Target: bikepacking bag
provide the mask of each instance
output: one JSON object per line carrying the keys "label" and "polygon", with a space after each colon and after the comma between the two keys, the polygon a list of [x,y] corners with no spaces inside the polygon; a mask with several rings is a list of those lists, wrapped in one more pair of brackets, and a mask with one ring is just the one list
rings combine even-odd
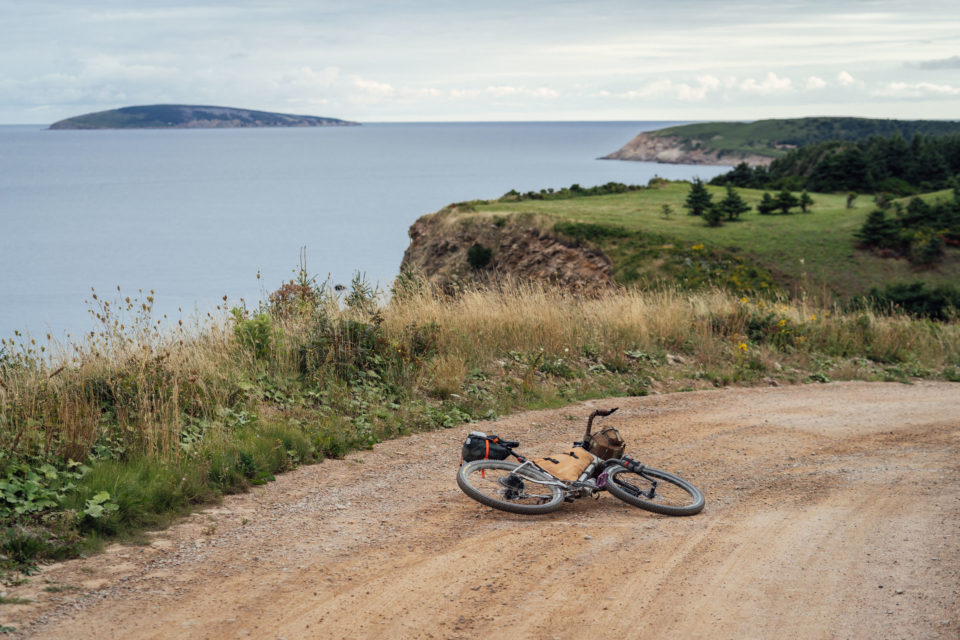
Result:
{"label": "bikepacking bag", "polygon": [[585,436],[583,446],[591,453],[604,460],[622,457],[625,449],[625,443],[616,428],[608,427],[596,433]]}
{"label": "bikepacking bag", "polygon": [[508,457],[510,450],[506,447],[500,444],[500,439],[494,435],[487,435],[481,432],[474,431],[468,435],[463,445],[461,455],[461,465],[466,462],[488,459],[497,460],[503,460]]}
{"label": "bikepacking bag", "polygon": [[580,447],[575,447],[563,453],[534,460],[538,466],[560,480],[567,482],[577,481],[581,475],[596,459],[590,452]]}

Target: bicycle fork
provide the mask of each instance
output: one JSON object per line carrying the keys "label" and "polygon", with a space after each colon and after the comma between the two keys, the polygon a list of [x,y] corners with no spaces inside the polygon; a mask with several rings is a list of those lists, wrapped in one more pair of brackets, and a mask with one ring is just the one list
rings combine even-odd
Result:
{"label": "bicycle fork", "polygon": [[[618,485],[636,496],[645,498],[651,500],[655,498],[658,481],[644,473],[645,466],[627,455],[620,459],[619,464],[629,471],[638,475],[650,483],[650,489],[645,491],[631,484],[624,481],[619,481]],[[609,481],[608,473],[605,470],[597,479],[597,485],[599,489],[604,489]]]}

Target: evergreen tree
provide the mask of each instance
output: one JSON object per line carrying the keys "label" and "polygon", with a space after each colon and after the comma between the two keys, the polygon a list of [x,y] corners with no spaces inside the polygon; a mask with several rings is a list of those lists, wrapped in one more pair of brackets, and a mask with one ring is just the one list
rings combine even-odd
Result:
{"label": "evergreen tree", "polygon": [[750,210],[750,207],[735,190],[729,183],[726,188],[726,195],[724,199],[720,201],[718,206],[722,214],[726,215],[728,220],[733,221],[739,218],[740,215]]}
{"label": "evergreen tree", "polygon": [[726,176],[726,184],[743,188],[749,187],[753,181],[754,175],[753,171],[746,162],[741,162],[732,170]]}
{"label": "evergreen tree", "polygon": [[883,248],[892,246],[896,242],[897,236],[897,226],[895,222],[887,218],[884,209],[876,209],[871,212],[861,228],[855,235],[859,240],[862,247],[872,247]]}
{"label": "evergreen tree", "polygon": [[703,214],[704,219],[707,225],[713,227],[717,227],[723,224],[724,211],[721,204],[711,203],[711,205],[707,208]]}
{"label": "evergreen tree", "polygon": [[780,209],[782,214],[789,214],[791,208],[799,206],[800,202],[789,190],[783,189],[778,195],[775,201],[776,203],[776,207]]}
{"label": "evergreen tree", "polygon": [[802,191],[799,201],[799,204],[803,213],[808,213],[808,208],[814,204],[813,198],[811,198],[806,190]]}
{"label": "evergreen tree", "polygon": [[776,202],[768,192],[764,192],[761,201],[757,206],[757,209],[760,214],[766,215],[770,215],[778,208]]}
{"label": "evergreen tree", "polygon": [[684,207],[688,209],[690,215],[703,215],[712,203],[712,196],[706,189],[703,182],[699,178],[695,178],[691,185],[691,189],[685,201]]}

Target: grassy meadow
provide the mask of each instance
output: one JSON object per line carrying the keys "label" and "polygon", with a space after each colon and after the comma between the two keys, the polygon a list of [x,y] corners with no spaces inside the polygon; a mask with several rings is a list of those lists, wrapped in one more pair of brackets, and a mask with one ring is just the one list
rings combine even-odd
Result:
{"label": "grassy meadow", "polygon": [[[585,223],[620,228],[643,234],[642,242],[624,245],[624,239],[609,234],[587,239],[608,252],[614,263],[616,280],[623,284],[655,282],[660,279],[676,280],[671,274],[658,274],[655,267],[672,253],[683,251],[683,258],[690,257],[690,248],[701,245],[701,254],[716,250],[737,257],[764,272],[763,281],[792,295],[801,294],[846,297],[867,293],[871,287],[895,283],[923,280],[933,285],[954,283],[960,280],[960,259],[955,251],[949,252],[943,263],[935,269],[918,270],[906,260],[883,258],[874,253],[857,249],[855,235],[875,206],[872,196],[861,194],[847,210],[845,194],[811,194],[814,201],[809,213],[800,213],[798,208],[790,215],[759,215],[755,209],[763,194],[760,190],[736,189],[744,200],[754,208],[739,219],[714,228],[706,226],[700,217],[688,215],[682,206],[691,186],[685,182],[653,182],[651,188],[625,193],[579,198],[511,201],[508,197],[497,201],[472,203],[477,212],[494,217],[529,213],[554,221]],[[725,196],[725,188],[706,186],[716,203]],[[953,194],[946,191],[928,195],[926,199],[949,198]],[[626,263],[638,256],[646,263],[632,269]],[[671,206],[673,213],[667,218],[663,213],[663,205]],[[664,245],[667,251],[651,251]]]}
{"label": "grassy meadow", "polygon": [[[28,572],[36,560],[68,556],[97,545],[104,537],[129,537],[221,496],[270,481],[274,474],[416,431],[446,428],[523,409],[561,405],[584,398],[691,390],[736,384],[811,383],[851,379],[910,381],[916,378],[960,379],[960,322],[939,323],[815,304],[808,298],[748,297],[717,289],[696,291],[615,289],[599,297],[576,296],[561,290],[521,284],[469,291],[450,298],[409,280],[388,299],[358,280],[345,292],[334,292],[302,274],[254,309],[223,309],[220,316],[163,330],[151,314],[150,298],[95,299],[101,330],[72,345],[21,339],[0,343],[0,568]],[[613,198],[610,215],[637,207]]]}

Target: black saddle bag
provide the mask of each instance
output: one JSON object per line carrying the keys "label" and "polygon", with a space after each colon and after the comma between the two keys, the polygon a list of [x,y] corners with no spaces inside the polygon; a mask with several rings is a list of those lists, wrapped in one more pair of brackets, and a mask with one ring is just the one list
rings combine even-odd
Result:
{"label": "black saddle bag", "polygon": [[500,439],[494,435],[488,435],[477,431],[469,433],[463,445],[461,456],[461,465],[466,462],[488,459],[497,460],[503,460],[507,458],[510,453],[509,449],[500,443]]}

